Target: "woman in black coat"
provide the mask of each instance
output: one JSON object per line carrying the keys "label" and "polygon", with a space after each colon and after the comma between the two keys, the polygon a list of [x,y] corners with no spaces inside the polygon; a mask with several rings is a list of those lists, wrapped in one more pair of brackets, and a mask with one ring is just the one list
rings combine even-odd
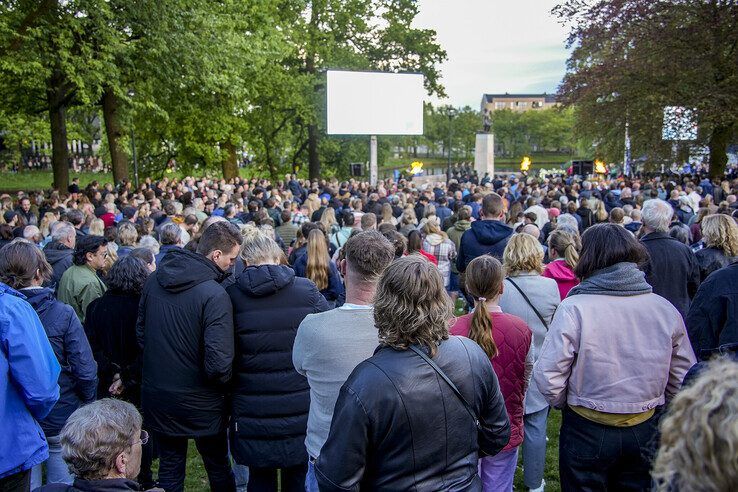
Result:
{"label": "woman in black coat", "polygon": [[283,253],[275,241],[256,228],[246,228],[241,253],[245,268],[234,284],[227,289],[233,305],[234,324],[236,344],[233,372],[233,395],[230,439],[233,458],[239,464],[249,466],[249,491],[277,491],[277,472],[281,468],[281,491],[304,491],[308,457],[304,444],[310,400],[307,379],[295,371],[292,361],[292,352],[295,336],[300,323],[308,314],[326,311],[329,306],[312,281],[295,276],[294,270],[285,265]]}
{"label": "woman in black coat", "polygon": [[734,262],[738,256],[738,227],[732,217],[722,214],[715,214],[704,217],[702,221],[702,241],[705,247],[695,253],[699,264],[701,281],[705,280],[711,273]]}

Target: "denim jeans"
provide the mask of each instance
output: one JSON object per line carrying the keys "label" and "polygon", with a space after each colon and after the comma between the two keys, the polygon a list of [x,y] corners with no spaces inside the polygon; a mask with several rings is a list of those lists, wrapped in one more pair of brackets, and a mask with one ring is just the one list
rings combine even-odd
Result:
{"label": "denim jeans", "polygon": [[496,455],[484,457],[479,460],[479,474],[482,480],[483,488],[483,492],[512,492],[513,488],[513,482],[518,459],[518,447],[506,451],[502,451]]}
{"label": "denim jeans", "polygon": [[524,477],[524,486],[530,489],[535,489],[541,486],[544,474],[546,455],[546,433],[549,408],[547,407],[540,411],[524,415],[524,440],[522,446]]}
{"label": "denim jeans", "polygon": [[659,407],[649,420],[631,427],[616,427],[599,424],[580,416],[567,407],[563,411],[563,420],[560,433],[559,452],[560,457],[559,466],[562,491],[577,491],[581,490],[596,491],[647,491],[651,489],[650,467],[658,441],[658,425],[661,413]]}
{"label": "denim jeans", "polygon": [[63,460],[61,454],[60,436],[55,436],[47,437],[47,441],[49,449],[49,457],[47,461],[33,467],[31,474],[31,491],[42,486],[42,467],[46,467],[46,478],[45,483],[62,483],[72,485],[74,478],[69,472],[67,465]]}

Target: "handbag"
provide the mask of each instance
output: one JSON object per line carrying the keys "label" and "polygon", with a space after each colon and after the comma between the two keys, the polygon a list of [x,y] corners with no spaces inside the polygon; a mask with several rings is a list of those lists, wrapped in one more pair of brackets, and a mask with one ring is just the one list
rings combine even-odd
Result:
{"label": "handbag", "polygon": [[514,286],[521,295],[537,316],[544,326],[547,332],[549,329],[548,324],[540,313],[520,287],[509,277],[505,278]]}
{"label": "handbag", "polygon": [[427,362],[435,371],[448,385],[456,395],[472,418],[477,429],[481,429],[482,425],[476,413],[468,402],[463,396],[460,391],[456,386],[432,359],[420,349],[415,346],[411,345],[408,347]]}

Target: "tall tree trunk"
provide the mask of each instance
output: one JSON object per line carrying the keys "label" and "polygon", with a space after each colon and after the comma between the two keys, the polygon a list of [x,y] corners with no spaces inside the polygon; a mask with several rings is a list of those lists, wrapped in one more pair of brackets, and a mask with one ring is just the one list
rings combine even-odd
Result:
{"label": "tall tree trunk", "polygon": [[727,162],[727,149],[732,133],[732,126],[716,126],[713,130],[709,144],[710,164],[709,173],[711,178],[723,178]]}
{"label": "tall tree trunk", "polygon": [[308,151],[309,173],[309,180],[316,180],[320,178],[321,168],[318,150],[318,138],[319,138],[317,125],[312,124],[308,126]]}
{"label": "tall tree trunk", "polygon": [[[321,11],[325,8],[325,1],[311,1],[311,8],[310,27],[306,60],[306,72],[316,77],[316,52],[315,48],[316,40],[316,34],[319,29],[319,23]],[[321,168],[318,149],[319,141],[319,131],[317,123],[308,124],[308,167],[310,180],[316,180],[320,178]],[[316,92],[320,89],[320,85],[317,81],[314,88]]]}
{"label": "tall tree trunk", "polygon": [[114,182],[118,183],[123,179],[128,179],[128,165],[127,156],[120,143],[122,135],[122,129],[118,112],[119,106],[119,100],[111,87],[107,87],[103,94],[102,101],[103,115],[111,159],[113,178]]}
{"label": "tall tree trunk", "polygon": [[225,159],[222,162],[222,166],[223,176],[225,180],[230,180],[239,177],[238,163],[238,159],[235,145],[229,140],[224,143],[224,147],[226,151]]}
{"label": "tall tree trunk", "polygon": [[49,112],[52,146],[53,187],[62,192],[66,192],[69,182],[69,170],[67,140],[66,118],[67,90],[65,80],[60,70],[53,70],[52,76],[47,81],[47,99]]}

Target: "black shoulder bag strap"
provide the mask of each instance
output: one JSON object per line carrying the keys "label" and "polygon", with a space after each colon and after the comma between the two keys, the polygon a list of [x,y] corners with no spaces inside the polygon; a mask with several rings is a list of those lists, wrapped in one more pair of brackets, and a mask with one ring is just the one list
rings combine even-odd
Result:
{"label": "black shoulder bag strap", "polygon": [[478,418],[476,413],[468,402],[464,397],[456,386],[431,358],[420,349],[410,344],[409,348],[426,361],[435,371],[449,386],[461,402],[467,411],[471,416],[477,428],[481,427],[479,418]]}
{"label": "black shoulder bag strap", "polygon": [[527,303],[532,309],[544,326],[547,332],[549,328],[548,324],[540,313],[520,287],[509,277],[505,278],[512,284],[521,295]]}

